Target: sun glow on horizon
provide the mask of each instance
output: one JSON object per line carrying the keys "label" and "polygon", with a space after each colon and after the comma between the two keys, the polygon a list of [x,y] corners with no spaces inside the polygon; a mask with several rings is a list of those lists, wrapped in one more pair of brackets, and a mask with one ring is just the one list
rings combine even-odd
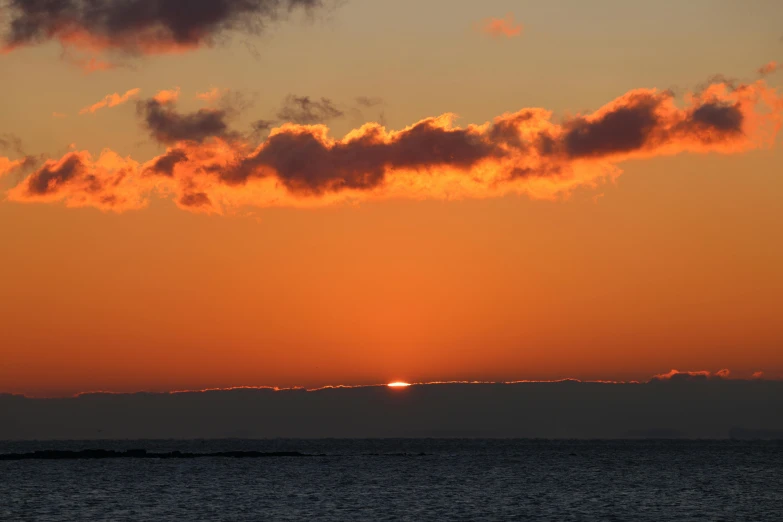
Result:
{"label": "sun glow on horizon", "polygon": [[392,382],[387,384],[388,387],[393,388],[399,388],[408,387],[412,385],[410,383],[402,382],[397,381],[399,382]]}

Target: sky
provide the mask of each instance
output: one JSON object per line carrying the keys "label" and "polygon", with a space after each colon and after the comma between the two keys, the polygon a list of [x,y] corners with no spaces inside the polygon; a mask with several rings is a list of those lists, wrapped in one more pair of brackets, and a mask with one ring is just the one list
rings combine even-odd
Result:
{"label": "sky", "polygon": [[673,369],[783,378],[783,242],[782,168],[783,74],[783,4],[775,0],[662,2],[499,1],[163,0],[117,0],[37,2],[0,0],[0,220],[4,231],[0,247],[0,391],[47,397],[90,391],[163,391],[241,386],[316,386],[463,380],[645,380]]}

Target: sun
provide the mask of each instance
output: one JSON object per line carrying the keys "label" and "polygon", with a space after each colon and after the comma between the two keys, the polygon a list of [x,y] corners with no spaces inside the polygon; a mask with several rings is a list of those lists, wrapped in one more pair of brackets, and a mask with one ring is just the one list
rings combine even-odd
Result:
{"label": "sun", "polygon": [[407,387],[411,386],[411,384],[404,382],[392,382],[387,384],[388,387],[395,388],[400,388]]}

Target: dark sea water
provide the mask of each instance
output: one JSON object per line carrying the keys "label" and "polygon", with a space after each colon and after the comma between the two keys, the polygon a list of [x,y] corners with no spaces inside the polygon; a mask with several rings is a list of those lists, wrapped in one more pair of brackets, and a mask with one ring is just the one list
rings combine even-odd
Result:
{"label": "dark sea water", "polygon": [[294,451],[325,456],[248,458],[56,460],[0,461],[0,521],[88,521],[313,520],[336,521],[361,520],[676,520],[783,521],[783,441],[547,441],[525,440],[416,440],[134,441],[66,442],[0,442],[0,454],[48,449],[145,449],[157,452]]}

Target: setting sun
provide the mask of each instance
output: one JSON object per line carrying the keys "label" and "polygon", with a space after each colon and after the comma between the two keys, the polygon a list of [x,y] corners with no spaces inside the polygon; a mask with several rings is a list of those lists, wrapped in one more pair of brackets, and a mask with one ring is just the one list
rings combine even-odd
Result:
{"label": "setting sun", "polygon": [[404,382],[393,382],[386,385],[389,387],[396,388],[407,387],[411,386],[411,384]]}

